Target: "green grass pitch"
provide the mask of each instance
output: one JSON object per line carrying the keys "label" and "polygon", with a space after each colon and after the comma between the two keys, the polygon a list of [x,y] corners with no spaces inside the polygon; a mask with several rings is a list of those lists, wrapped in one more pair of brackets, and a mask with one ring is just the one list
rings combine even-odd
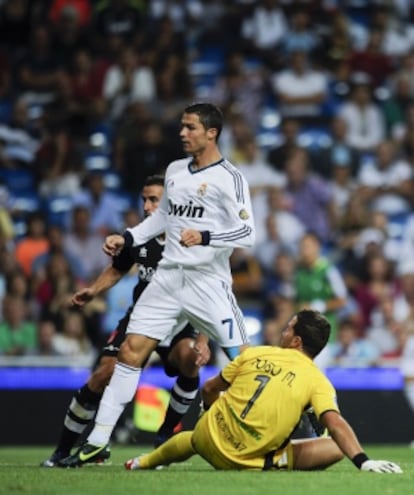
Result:
{"label": "green grass pitch", "polygon": [[366,451],[371,458],[392,460],[400,464],[404,471],[403,475],[390,475],[359,472],[347,459],[323,472],[224,472],[215,471],[199,457],[195,456],[187,462],[173,465],[160,471],[147,471],[129,472],[124,470],[123,461],[146,450],[138,447],[128,447],[113,445],[112,450],[112,463],[108,466],[90,466],[77,469],[48,469],[39,467],[39,463],[51,453],[51,448],[30,446],[26,447],[0,447],[0,495],[11,495],[127,495],[131,494],[142,495],[262,495],[266,494],[295,495],[377,495],[410,495],[414,493],[414,449],[404,446],[366,446]]}

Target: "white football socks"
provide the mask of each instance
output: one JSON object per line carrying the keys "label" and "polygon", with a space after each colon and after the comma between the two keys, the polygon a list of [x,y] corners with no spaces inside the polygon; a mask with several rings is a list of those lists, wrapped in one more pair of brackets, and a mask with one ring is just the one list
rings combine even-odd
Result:
{"label": "white football socks", "polygon": [[131,401],[135,394],[142,370],[141,368],[135,368],[119,362],[117,362],[115,366],[113,374],[109,383],[105,389],[104,393],[100,402],[95,421],[95,426],[88,437],[87,442],[93,445],[98,446],[106,445],[109,441],[113,430],[119,418],[127,404]]}

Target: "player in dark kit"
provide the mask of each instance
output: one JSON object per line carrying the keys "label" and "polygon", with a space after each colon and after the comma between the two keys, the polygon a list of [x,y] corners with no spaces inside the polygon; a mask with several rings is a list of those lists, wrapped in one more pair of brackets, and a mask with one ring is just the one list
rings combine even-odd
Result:
{"label": "player in dark kit", "polygon": [[[132,307],[150,281],[156,269],[164,247],[164,240],[162,236],[150,240],[144,245],[122,250],[103,271],[91,285],[75,293],[72,298],[72,304],[82,306],[99,294],[116,284],[137,263],[139,280],[133,291],[133,301],[125,316],[120,320],[116,329],[109,338],[99,357],[97,365],[85,385],[76,392],[67,410],[60,439],[52,455],[41,464],[42,467],[54,467],[70,455],[71,450],[86,427],[93,419],[105,388],[112,374],[120,346],[124,340]],[[182,330],[177,333],[170,342],[164,341],[159,344],[156,350],[162,361],[167,376],[178,376],[171,393],[170,403],[164,421],[157,434],[156,444],[159,445],[172,436],[174,429],[188,410],[197,393],[199,385],[199,367],[209,360],[210,354],[206,337],[196,331],[184,321],[181,325]],[[146,181],[142,194],[145,216],[149,215],[157,208],[163,192],[164,179],[160,176],[151,176]],[[103,462],[111,456],[107,448],[89,462]]]}

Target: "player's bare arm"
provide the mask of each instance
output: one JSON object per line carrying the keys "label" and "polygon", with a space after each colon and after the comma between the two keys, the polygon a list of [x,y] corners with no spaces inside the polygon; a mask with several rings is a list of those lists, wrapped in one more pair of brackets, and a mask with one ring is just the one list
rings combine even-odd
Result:
{"label": "player's bare arm", "polygon": [[222,378],[220,374],[207,380],[202,388],[201,393],[204,408],[207,409],[217,400],[221,392],[225,391],[230,385]]}
{"label": "player's bare arm", "polygon": [[202,235],[200,231],[193,229],[183,229],[181,233],[181,237],[180,242],[183,246],[188,247],[190,247],[196,245],[201,245],[202,243]]}
{"label": "player's bare arm", "polygon": [[123,236],[118,234],[113,234],[106,237],[103,246],[103,250],[107,255],[112,256],[116,256],[120,251],[123,247],[125,243],[125,240]]}
{"label": "player's bare arm", "polygon": [[353,462],[356,467],[362,471],[368,471],[380,473],[394,473],[399,474],[403,472],[400,466],[390,461],[382,460],[372,460],[368,458],[358,440],[352,428],[346,420],[336,411],[327,411],[320,418],[321,423],[326,426],[332,438],[344,454]]}
{"label": "player's bare arm", "polygon": [[77,306],[82,306],[91,301],[95,297],[104,291],[114,286],[122,277],[123,273],[111,266],[112,265],[106,267],[92,284],[88,287],[86,287],[78,291],[72,296],[71,301],[72,305]]}

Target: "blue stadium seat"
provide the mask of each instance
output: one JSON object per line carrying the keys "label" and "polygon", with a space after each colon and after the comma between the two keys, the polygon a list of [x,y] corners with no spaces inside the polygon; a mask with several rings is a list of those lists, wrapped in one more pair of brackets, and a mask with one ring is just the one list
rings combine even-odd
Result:
{"label": "blue stadium seat", "polygon": [[26,194],[35,194],[36,188],[35,177],[33,171],[25,169],[14,169],[2,168],[0,171],[0,180],[6,185],[9,190],[13,195]]}
{"label": "blue stadium seat", "polygon": [[98,170],[96,171],[102,170],[106,170],[110,169],[111,165],[111,161],[109,157],[104,153],[87,153],[84,159],[84,163],[86,170],[91,171]]}
{"label": "blue stadium seat", "polygon": [[310,127],[301,131],[298,137],[299,145],[309,150],[314,151],[325,148],[329,147],[332,142],[332,138],[330,132],[324,128],[316,127]]}
{"label": "blue stadium seat", "polygon": [[72,196],[57,196],[50,196],[46,198],[43,203],[43,208],[47,217],[47,220],[50,225],[56,225],[65,228],[68,215],[72,209]]}

